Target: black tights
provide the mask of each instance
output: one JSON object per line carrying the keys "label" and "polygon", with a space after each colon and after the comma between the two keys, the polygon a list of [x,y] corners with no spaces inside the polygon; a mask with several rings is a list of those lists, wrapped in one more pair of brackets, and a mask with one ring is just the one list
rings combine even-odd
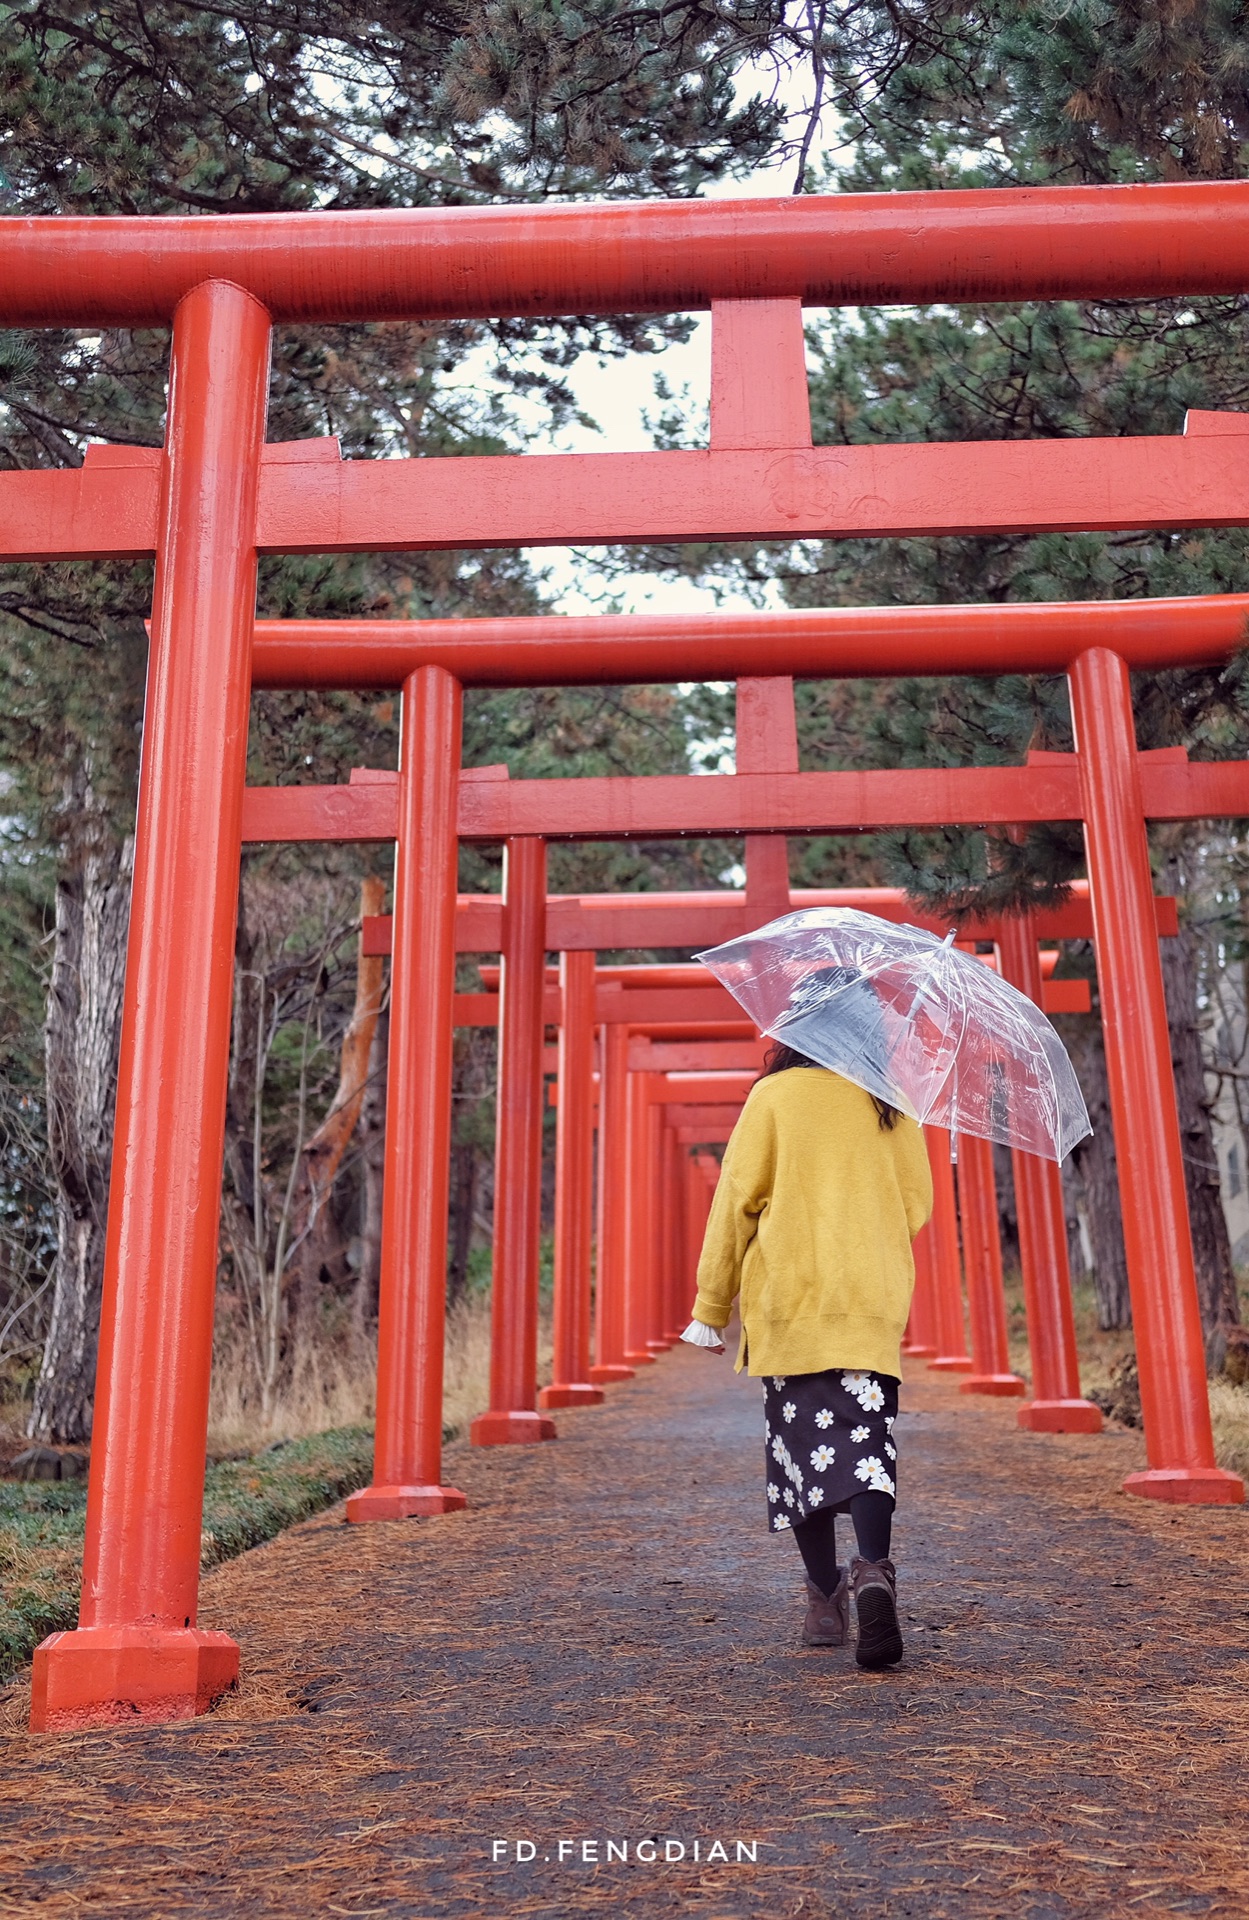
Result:
{"label": "black tights", "polygon": [[[793,1530],[809,1578],[825,1595],[832,1595],[838,1576],[834,1512],[815,1513],[796,1525]],[[860,1557],[867,1562],[889,1559],[894,1501],[890,1495],[875,1491],[866,1491],[851,1498],[849,1509]]]}

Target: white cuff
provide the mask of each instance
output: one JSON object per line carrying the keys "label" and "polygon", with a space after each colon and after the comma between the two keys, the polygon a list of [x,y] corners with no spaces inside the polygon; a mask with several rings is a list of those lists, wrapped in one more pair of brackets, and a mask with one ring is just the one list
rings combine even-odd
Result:
{"label": "white cuff", "polygon": [[702,1323],[692,1320],[680,1337],[682,1341],[693,1346],[717,1352],[723,1352],[725,1348],[723,1337],[720,1332]]}

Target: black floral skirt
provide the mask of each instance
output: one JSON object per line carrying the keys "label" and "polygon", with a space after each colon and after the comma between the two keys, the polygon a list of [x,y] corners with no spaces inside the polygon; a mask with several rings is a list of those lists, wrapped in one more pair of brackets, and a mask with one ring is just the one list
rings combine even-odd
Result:
{"label": "black floral skirt", "polygon": [[764,1379],[767,1501],[770,1531],[782,1531],[820,1511],[845,1512],[855,1494],[877,1490],[896,1498],[896,1444],[894,1438],[899,1382],[894,1378],[867,1372],[831,1369],[816,1373]]}

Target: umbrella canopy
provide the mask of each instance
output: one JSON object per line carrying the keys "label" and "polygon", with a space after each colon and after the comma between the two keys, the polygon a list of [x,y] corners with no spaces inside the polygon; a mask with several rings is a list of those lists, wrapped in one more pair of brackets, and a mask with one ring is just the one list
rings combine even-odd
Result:
{"label": "umbrella canopy", "polygon": [[1074,1070],[1057,1032],[1037,1006],[983,963],[923,930],[850,909],[828,907],[794,911],[757,930],[697,956],[736,998],[759,1029],[917,1119],[1059,1160],[1092,1129]]}

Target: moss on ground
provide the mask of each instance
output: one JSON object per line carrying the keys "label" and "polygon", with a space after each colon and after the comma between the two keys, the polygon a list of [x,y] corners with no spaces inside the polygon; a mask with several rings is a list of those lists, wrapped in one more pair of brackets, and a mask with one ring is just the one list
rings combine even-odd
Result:
{"label": "moss on ground", "polygon": [[[273,1446],[250,1458],[213,1465],[206,1473],[201,1563],[205,1570],[268,1540],[287,1527],[327,1507],[368,1480],[372,1459],[372,1434],[365,1428],[345,1428]],[[85,1482],[20,1483],[0,1481],[0,1679],[24,1664],[45,1634],[74,1626],[77,1617],[86,1499]]]}

